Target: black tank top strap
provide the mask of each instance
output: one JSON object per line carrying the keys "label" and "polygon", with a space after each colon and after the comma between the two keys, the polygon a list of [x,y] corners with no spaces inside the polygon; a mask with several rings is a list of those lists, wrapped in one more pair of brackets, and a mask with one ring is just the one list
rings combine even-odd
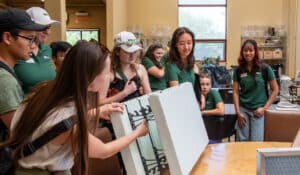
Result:
{"label": "black tank top strap", "polygon": [[123,71],[119,71],[121,72],[118,72],[121,78],[126,82],[128,81],[128,79],[124,72]]}

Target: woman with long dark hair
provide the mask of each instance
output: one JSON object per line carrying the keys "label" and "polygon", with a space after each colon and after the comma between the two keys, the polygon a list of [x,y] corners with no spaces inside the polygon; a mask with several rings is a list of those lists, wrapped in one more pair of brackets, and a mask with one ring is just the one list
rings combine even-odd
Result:
{"label": "woman with long dark hair", "polygon": [[[195,45],[195,37],[193,32],[189,29],[185,27],[178,27],[174,32],[171,41],[169,52],[167,56],[166,70],[166,74],[169,88],[170,87],[175,86],[181,83],[186,82],[190,82],[194,85],[195,83],[195,70],[193,70],[198,68],[195,65],[194,49]],[[197,70],[196,70],[197,73],[199,71]]]}
{"label": "woman with long dark hair", "polygon": [[[278,85],[276,81],[274,73],[271,67],[260,60],[258,52],[258,48],[257,44],[255,40],[246,40],[243,44],[240,51],[240,55],[238,59],[238,68],[234,71],[233,80],[234,80],[233,87],[233,97],[235,109],[238,117],[236,126],[237,132],[237,139],[240,141],[263,141],[264,121],[264,111],[272,104],[276,97],[278,93]],[[270,85],[271,92],[269,95],[267,85]]]}
{"label": "woman with long dark hair", "polygon": [[[17,110],[13,118],[10,138],[1,147],[8,145],[16,145],[14,157],[19,167],[18,172],[34,170],[35,174],[38,172],[43,172],[54,173],[58,171],[68,172],[74,164],[74,155],[78,156],[78,164],[79,174],[84,175],[88,175],[88,157],[97,158],[106,158],[111,156],[127,146],[137,138],[146,134],[148,129],[145,121],[130,134],[111,142],[105,144],[90,133],[88,124],[98,116],[105,113],[98,107],[98,99],[97,97],[98,91],[107,91],[110,68],[110,61],[109,54],[100,49],[98,45],[82,41],[77,43],[67,54],[62,66],[61,70],[56,79],[45,84],[32,93],[28,97]],[[31,155],[24,157],[22,155],[23,146],[44,133],[56,124],[74,115],[77,121],[73,128],[61,134],[40,148]],[[92,116],[90,111],[95,109],[95,116]],[[114,111],[121,111],[119,108]],[[116,108],[122,107],[117,105]]]}
{"label": "woman with long dark hair", "polygon": [[174,32],[170,44],[170,48],[168,54],[164,55],[163,59],[166,59],[165,69],[167,82],[168,87],[176,86],[182,83],[187,82],[192,83],[196,97],[201,109],[204,109],[205,104],[204,97],[200,93],[199,73],[199,69],[195,63],[194,49],[195,45],[195,36],[193,32],[189,28],[185,27],[178,27]]}

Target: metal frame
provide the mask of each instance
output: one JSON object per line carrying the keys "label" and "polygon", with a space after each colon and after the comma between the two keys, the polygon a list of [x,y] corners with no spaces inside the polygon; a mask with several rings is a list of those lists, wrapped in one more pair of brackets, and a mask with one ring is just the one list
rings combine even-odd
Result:
{"label": "metal frame", "polygon": [[[296,158],[300,160],[300,148],[296,148],[291,147],[287,148],[267,148],[257,149],[257,151],[256,156],[257,154],[256,161],[256,174],[259,175],[266,175],[270,173],[267,173],[267,160],[270,158],[278,158],[282,157],[283,158],[287,158],[287,157],[295,159]],[[299,162],[292,162],[298,164],[297,169],[297,174],[285,172],[284,174],[287,175],[297,175],[300,171],[300,169]],[[278,168],[284,169],[286,168],[295,168],[295,166],[293,167],[293,165],[289,165],[289,167],[283,167],[285,168],[277,167]],[[283,163],[280,163],[280,165],[283,165]]]}

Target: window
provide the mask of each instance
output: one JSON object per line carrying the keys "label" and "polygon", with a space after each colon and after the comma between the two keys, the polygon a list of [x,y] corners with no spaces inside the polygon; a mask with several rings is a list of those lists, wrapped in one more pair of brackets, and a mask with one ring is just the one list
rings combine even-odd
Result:
{"label": "window", "polygon": [[67,42],[68,42],[73,45],[79,40],[86,40],[88,41],[92,39],[96,40],[98,43],[100,40],[100,33],[99,29],[68,29],[66,33],[66,38]]}
{"label": "window", "polygon": [[226,6],[227,4],[227,0],[178,0],[179,26],[185,26],[189,28],[194,32],[196,41],[194,52],[197,61],[203,60],[206,58],[218,58],[222,61],[226,61],[226,16],[227,10]]}

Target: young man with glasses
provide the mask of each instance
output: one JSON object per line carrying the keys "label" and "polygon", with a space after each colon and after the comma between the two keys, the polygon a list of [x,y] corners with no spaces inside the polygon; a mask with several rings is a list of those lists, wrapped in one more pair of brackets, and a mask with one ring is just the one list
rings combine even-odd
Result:
{"label": "young man with glasses", "polygon": [[55,78],[56,74],[55,67],[51,60],[52,56],[52,52],[50,47],[45,44],[51,32],[51,26],[60,24],[57,20],[52,20],[46,10],[42,8],[38,7],[32,7],[26,10],[29,15],[33,21],[39,24],[48,26],[42,31],[36,33],[37,39],[36,43],[38,47],[34,47],[34,52],[29,60],[26,61],[22,60],[18,61],[14,68],[17,75],[20,80],[23,84],[22,87],[25,94],[30,93],[31,89],[39,83],[45,81],[51,80]]}
{"label": "young man with glasses", "polygon": [[[23,98],[23,92],[21,86],[18,81],[14,73],[13,68],[17,61],[21,58],[25,60],[29,58],[32,52],[32,44],[36,39],[36,35],[35,31],[39,31],[44,30],[47,26],[34,23],[29,16],[24,10],[16,9],[10,8],[12,9],[2,10],[0,12],[0,90],[0,123],[1,121],[0,130],[0,134],[3,135],[5,129],[9,127],[13,115]],[[3,139],[5,138],[0,138],[0,143]]]}

